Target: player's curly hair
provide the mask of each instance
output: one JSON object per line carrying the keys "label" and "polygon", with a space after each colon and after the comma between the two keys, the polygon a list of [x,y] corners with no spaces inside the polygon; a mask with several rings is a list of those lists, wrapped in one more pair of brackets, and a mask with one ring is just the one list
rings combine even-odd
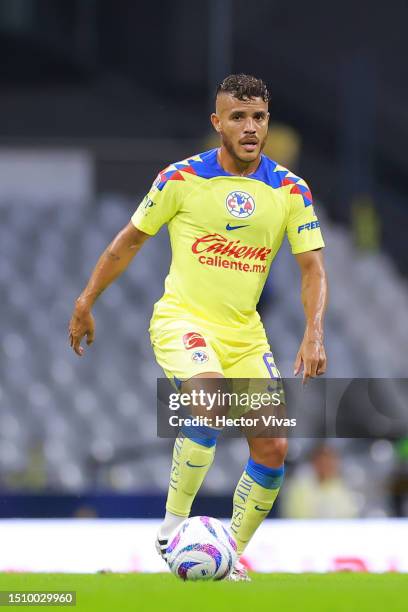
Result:
{"label": "player's curly hair", "polygon": [[228,93],[240,100],[246,100],[249,98],[258,97],[262,98],[264,102],[269,102],[270,96],[266,84],[261,80],[251,75],[241,74],[235,74],[227,76],[217,87],[216,92],[216,97],[221,93]]}

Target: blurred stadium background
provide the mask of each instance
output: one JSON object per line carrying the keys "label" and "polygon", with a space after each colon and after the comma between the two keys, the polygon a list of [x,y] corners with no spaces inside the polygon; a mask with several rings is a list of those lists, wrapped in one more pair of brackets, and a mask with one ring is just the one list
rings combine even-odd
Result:
{"label": "blurred stadium background", "polygon": [[[272,0],[206,0],[198,4],[183,0],[136,3],[129,0],[0,0],[0,368],[0,531],[44,528],[45,523],[14,522],[9,519],[72,519],[58,526],[70,535],[74,518],[99,518],[88,522],[87,534],[107,519],[158,519],[162,513],[169,470],[171,441],[156,438],[156,378],[162,375],[153,358],[147,331],[153,303],[160,297],[170,257],[166,230],[146,245],[124,277],[104,294],[96,306],[97,340],[80,360],[67,347],[67,326],[73,303],[103,248],[126,222],[160,169],[172,162],[216,145],[208,121],[215,84],[230,72],[249,72],[265,79],[271,91],[271,131],[266,153],[309,180],[314,194],[327,246],[325,254],[331,291],[326,330],[330,377],[407,377],[408,311],[407,187],[408,89],[405,76],[407,4],[402,0],[387,3],[294,1],[287,5]],[[292,440],[287,463],[287,479],[272,519],[274,529],[313,529],[301,519],[349,519],[357,534],[368,524],[392,529],[396,548],[408,514],[408,443],[383,440],[341,439],[325,441]],[[281,373],[289,375],[303,330],[297,267],[286,244],[273,267],[260,307]],[[194,512],[229,517],[232,492],[247,454],[243,440],[223,440]],[[0,559],[0,567],[21,567],[21,558],[8,556],[7,546]],[[388,568],[408,570],[408,563],[389,560]],[[123,523],[130,533],[143,523]],[[342,559],[359,558],[359,552],[345,552]],[[293,568],[300,568],[293,546]],[[140,560],[133,567],[151,567]],[[283,519],[298,520],[297,527]]]}

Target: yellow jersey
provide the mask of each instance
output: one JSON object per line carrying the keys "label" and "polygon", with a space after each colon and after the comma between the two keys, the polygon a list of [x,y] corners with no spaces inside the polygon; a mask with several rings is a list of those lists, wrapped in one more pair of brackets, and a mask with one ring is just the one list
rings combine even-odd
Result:
{"label": "yellow jersey", "polygon": [[180,311],[217,326],[227,327],[231,332],[255,329],[260,321],[256,308],[272,262],[286,234],[294,255],[324,246],[319,222],[314,211],[311,192],[305,181],[263,154],[256,172],[247,177],[235,176],[225,171],[218,163],[217,148],[170,165],[159,173],[150,190],[138,207],[132,218],[133,226],[152,236],[167,222],[171,242],[172,262],[165,284],[165,293],[155,307],[153,319],[175,316]]}

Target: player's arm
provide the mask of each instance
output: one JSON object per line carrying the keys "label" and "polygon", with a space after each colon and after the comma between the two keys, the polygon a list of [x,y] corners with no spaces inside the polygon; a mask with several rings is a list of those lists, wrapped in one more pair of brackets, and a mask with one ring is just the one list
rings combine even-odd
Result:
{"label": "player's arm", "polygon": [[326,356],[324,346],[324,316],[327,304],[328,292],[327,279],[324,265],[322,248],[295,255],[301,271],[302,280],[301,297],[305,314],[306,324],[304,336],[295,360],[294,371],[295,376],[300,372],[303,365],[303,381],[306,382],[308,378],[323,374],[326,369]]}
{"label": "player's arm", "polygon": [[121,230],[100,257],[91,275],[87,285],[76,301],[74,309],[69,326],[69,333],[70,345],[77,354],[81,356],[84,349],[79,345],[86,335],[88,345],[93,344],[95,325],[91,310],[96,300],[102,292],[124,272],[149,235],[138,228],[131,222]]}
{"label": "player's arm", "polygon": [[303,369],[303,382],[306,382],[308,378],[323,374],[326,368],[326,357],[323,342],[323,321],[327,300],[327,283],[323,260],[322,249],[325,245],[321,232],[319,220],[316,215],[311,192],[306,182],[298,176],[294,187],[289,184],[287,194],[288,211],[287,234],[293,255],[295,256],[300,267],[302,278],[302,286],[301,295],[305,312],[306,324],[305,333],[295,360],[294,371],[295,376]]}

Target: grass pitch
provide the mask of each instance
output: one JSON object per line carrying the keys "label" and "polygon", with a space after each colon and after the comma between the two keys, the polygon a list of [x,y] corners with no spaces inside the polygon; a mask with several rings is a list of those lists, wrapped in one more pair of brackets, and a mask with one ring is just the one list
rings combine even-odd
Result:
{"label": "grass pitch", "polygon": [[[153,612],[157,611],[192,612],[237,611],[254,612],[306,612],[310,611],[317,612],[391,612],[408,610],[408,576],[401,574],[369,574],[338,573],[325,575],[311,574],[252,574],[252,583],[206,582],[184,583],[167,574],[0,574],[0,591],[17,590],[21,591],[72,590],[77,592],[77,603],[75,607],[57,607],[75,612]],[[39,607],[18,606],[19,610],[32,610]]]}

